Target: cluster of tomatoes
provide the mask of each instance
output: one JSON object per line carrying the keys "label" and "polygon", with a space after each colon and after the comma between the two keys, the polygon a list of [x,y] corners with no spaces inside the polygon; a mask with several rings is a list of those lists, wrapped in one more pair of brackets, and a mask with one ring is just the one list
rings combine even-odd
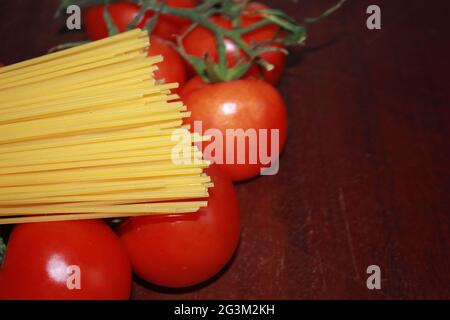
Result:
{"label": "cluster of tomatoes", "polygon": [[[211,83],[203,81],[201,77],[195,74],[193,68],[174,48],[173,43],[175,39],[174,35],[184,35],[181,42],[183,49],[188,55],[200,58],[207,56],[217,62],[218,54],[216,39],[212,31],[201,25],[191,28],[191,20],[161,13],[150,37],[149,55],[163,55],[164,61],[159,64],[155,75],[156,79],[170,83],[178,83],[179,87],[175,92],[179,94],[191,113],[191,117],[187,121],[193,128],[196,121],[201,121],[203,133],[211,129],[218,129],[226,137],[226,129],[256,130],[278,130],[278,153],[283,149],[287,134],[287,118],[285,106],[282,98],[275,86],[278,82],[284,69],[286,57],[285,52],[273,50],[264,52],[258,56],[274,67],[269,70],[262,69],[255,63],[241,79],[227,82]],[[84,15],[86,31],[91,40],[97,40],[108,36],[108,30],[103,18],[104,6],[95,6],[87,9]],[[126,2],[120,2],[109,5],[108,9],[112,20],[119,31],[124,31],[141,10],[139,5]],[[234,181],[246,180],[259,175],[262,166],[261,161],[251,162],[247,156],[245,163],[238,163],[236,156],[233,162],[220,164],[221,168],[228,173]],[[267,24],[241,36],[248,45],[263,43],[267,46],[284,48],[282,44],[273,40],[280,32],[279,25]],[[250,1],[240,17],[240,27],[249,27],[263,19],[259,12],[268,8],[265,4]],[[225,38],[227,66],[232,67],[239,61],[247,58],[240,48],[230,39]],[[233,25],[230,19],[224,15],[214,15],[208,18],[213,23],[226,29],[232,29]],[[193,8],[198,4],[196,0],[167,0],[166,5],[178,8]],[[136,27],[145,27],[155,14],[151,9],[137,22]],[[264,141],[259,141],[259,135],[256,146],[246,142],[244,155],[249,155],[253,148],[258,148]],[[223,154],[228,153],[225,149],[227,142],[225,138],[223,144]],[[273,154],[269,151],[270,156],[275,159],[278,154]],[[233,141],[233,145],[237,145],[239,141]]]}
{"label": "cluster of tomatoes", "polygon": [[239,207],[233,185],[228,177],[223,175],[222,171],[212,166],[208,172],[216,186],[210,190],[209,206],[194,214],[175,216],[153,216],[130,218],[118,227],[115,233],[106,222],[99,220],[47,222],[16,225],[10,235],[4,260],[0,272],[0,299],[129,299],[132,282],[132,271],[144,280],[166,287],[186,287],[198,284],[210,278],[220,271],[232,256],[238,244],[240,231]]}
{"label": "cluster of tomatoes", "polygon": [[[240,212],[233,181],[243,181],[259,175],[262,163],[212,165],[207,171],[213,182],[207,207],[195,214],[187,215],[137,217],[128,219],[113,231],[107,223],[99,220],[91,221],[73,221],[16,225],[10,235],[6,255],[0,273],[0,299],[129,299],[132,272],[145,280],[160,286],[171,287],[188,287],[204,282],[219,272],[231,258],[239,242],[240,228]],[[183,37],[182,42],[185,51],[190,55],[201,58],[207,55],[217,61],[218,57],[216,39],[211,31],[202,26],[190,28],[190,20],[161,13],[150,37],[149,55],[163,55],[164,59],[155,75],[160,81],[180,83],[178,94],[191,112],[191,117],[187,122],[201,121],[204,129],[215,128],[225,133],[225,129],[275,129],[279,131],[279,153],[283,149],[287,134],[287,116],[283,100],[275,86],[279,80],[285,64],[285,53],[278,51],[263,52],[260,56],[274,67],[270,70],[261,70],[256,64],[240,79],[227,82],[209,83],[194,75],[193,69],[173,47],[173,34],[183,34],[188,28],[193,29]],[[98,40],[109,35],[103,16],[104,6],[86,8],[83,14],[86,33],[91,40]],[[109,5],[108,11],[118,30],[122,32],[138,14],[141,6],[127,2],[117,2]],[[269,42],[279,31],[278,26],[269,24],[245,34],[242,39],[248,43]],[[263,18],[257,12],[268,7],[251,1],[240,18],[242,26],[250,26]],[[245,54],[229,39],[225,39],[227,65],[231,67]],[[167,0],[166,5],[181,8],[194,8],[198,3],[194,0]],[[213,15],[210,21],[224,28],[234,28],[227,16]],[[144,27],[156,12],[149,10],[138,23],[138,27]],[[76,281],[71,276],[78,271],[79,284],[68,286],[68,281]],[[283,47],[278,42],[270,45]]]}

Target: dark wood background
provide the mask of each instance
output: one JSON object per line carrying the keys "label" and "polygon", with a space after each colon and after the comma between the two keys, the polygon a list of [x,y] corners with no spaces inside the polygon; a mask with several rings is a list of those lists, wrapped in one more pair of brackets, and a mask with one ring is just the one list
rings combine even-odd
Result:
{"label": "dark wood background", "polygon": [[[289,139],[279,175],[261,178],[237,186],[242,208],[243,223],[241,244],[230,266],[213,281],[192,290],[168,291],[136,281],[133,291],[134,299],[217,299],[256,299],[379,298],[383,299],[450,298],[450,180],[449,133],[450,61],[448,17],[450,10],[450,1],[364,0],[350,0],[342,9],[327,20],[310,28],[310,40],[306,48],[292,52],[287,69],[280,86],[289,110]],[[57,0],[0,0],[0,61],[9,64],[40,55],[56,44],[85,38],[82,33],[61,33],[65,21],[54,21],[52,17]],[[276,7],[281,8],[299,18],[317,15],[335,1],[300,0],[296,1],[266,1]],[[382,31],[369,31],[366,27],[366,9],[369,4],[378,4],[382,11]],[[369,291],[366,286],[366,268],[373,264],[381,266],[382,290]]]}

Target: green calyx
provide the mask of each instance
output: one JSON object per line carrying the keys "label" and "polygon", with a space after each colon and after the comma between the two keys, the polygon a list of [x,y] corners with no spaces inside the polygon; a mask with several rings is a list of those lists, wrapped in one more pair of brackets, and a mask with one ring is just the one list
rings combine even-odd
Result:
{"label": "green calyx", "polygon": [[[291,18],[288,22],[283,16],[275,17],[272,13],[263,11],[254,13],[260,14],[263,18],[261,21],[250,27],[240,27],[239,20],[249,1],[223,0],[207,0],[195,8],[189,9],[180,9],[167,6],[160,6],[160,11],[166,14],[186,18],[194,23],[184,34],[177,37],[177,42],[175,49],[190,63],[197,73],[204,81],[211,83],[235,80],[240,78],[247,73],[251,66],[255,63],[265,70],[270,70],[274,67],[260,56],[263,52],[272,51],[280,51],[287,53],[284,49],[278,47],[270,46],[270,43],[275,42],[285,45],[290,45],[293,39],[297,39],[297,43],[302,42],[305,37],[305,28],[295,23],[294,24]],[[217,45],[218,61],[214,61],[210,56],[206,55],[200,58],[189,54],[184,50],[183,43],[183,38],[189,34],[195,26],[201,26],[211,31],[215,36]],[[281,30],[289,36],[283,37],[276,37],[268,43],[263,43],[249,44],[242,39],[242,35],[269,24],[275,24],[279,25]],[[227,60],[225,42],[226,38],[232,41],[245,55],[247,59],[240,59],[234,66],[230,67],[227,64]],[[233,29],[226,29],[210,21],[209,16],[220,14],[227,17],[232,21]],[[155,8],[159,2],[155,0],[142,0],[142,4],[150,8]],[[288,39],[288,43],[284,43],[284,39]]]}
{"label": "green calyx", "polygon": [[[134,2],[141,5],[141,9],[135,18],[128,24],[127,31],[135,28],[147,10],[152,10],[156,13],[145,28],[151,33],[161,13],[189,19],[193,23],[184,34],[176,36],[177,42],[173,46],[185,60],[189,62],[198,74],[204,81],[212,83],[239,79],[255,64],[262,70],[272,70],[274,66],[262,58],[261,54],[271,51],[277,51],[287,54],[285,47],[297,45],[304,45],[307,37],[307,26],[325,18],[338,9],[346,0],[341,0],[334,6],[317,17],[305,19],[302,24],[297,22],[282,11],[277,9],[265,9],[251,12],[259,15],[263,18],[254,24],[246,27],[241,27],[240,16],[244,13],[250,0],[205,0],[195,8],[183,9],[167,6],[164,0],[135,0]],[[211,31],[214,35],[216,40],[218,57],[217,62],[207,55],[200,58],[187,53],[183,46],[183,40],[196,26],[201,26]],[[61,4],[57,13],[61,13],[68,5],[76,4],[82,7],[87,7],[101,4],[105,5],[103,16],[110,35],[115,35],[118,31],[108,11],[108,5],[117,1],[111,0],[61,0]],[[258,43],[248,43],[242,39],[243,35],[270,24],[276,24],[281,31],[271,39]],[[244,55],[246,59],[241,59],[232,67],[228,67],[225,43],[225,39],[231,40]],[[209,17],[221,14],[232,21],[233,29],[224,28],[210,21]]]}

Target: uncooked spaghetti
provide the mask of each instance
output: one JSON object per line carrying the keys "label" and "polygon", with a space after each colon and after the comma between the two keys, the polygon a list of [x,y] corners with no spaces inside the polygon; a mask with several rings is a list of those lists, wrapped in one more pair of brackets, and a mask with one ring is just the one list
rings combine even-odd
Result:
{"label": "uncooked spaghetti", "polygon": [[[177,84],[158,84],[152,76],[163,57],[147,57],[148,37],[146,32],[137,29],[102,40],[0,68],[0,224],[28,222],[120,217],[137,215],[194,212],[205,205],[211,180],[202,170],[209,165],[192,142],[201,141],[203,137],[189,133],[188,127],[182,125],[183,119],[189,115],[185,107],[170,90]],[[174,149],[184,150],[174,162]]]}

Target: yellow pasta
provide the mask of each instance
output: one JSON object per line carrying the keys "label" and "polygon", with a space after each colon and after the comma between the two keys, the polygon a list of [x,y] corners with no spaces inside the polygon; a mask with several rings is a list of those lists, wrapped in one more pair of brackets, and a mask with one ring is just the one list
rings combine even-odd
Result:
{"label": "yellow pasta", "polygon": [[190,116],[185,107],[171,91],[177,84],[158,84],[152,76],[163,57],[147,57],[148,37],[146,32],[136,29],[109,38],[0,68],[0,224],[87,219],[111,218],[152,214],[191,213],[207,205],[208,190],[212,185],[210,178],[203,171],[209,164],[193,144],[207,139],[189,132],[189,127],[183,125],[183,118]]}

